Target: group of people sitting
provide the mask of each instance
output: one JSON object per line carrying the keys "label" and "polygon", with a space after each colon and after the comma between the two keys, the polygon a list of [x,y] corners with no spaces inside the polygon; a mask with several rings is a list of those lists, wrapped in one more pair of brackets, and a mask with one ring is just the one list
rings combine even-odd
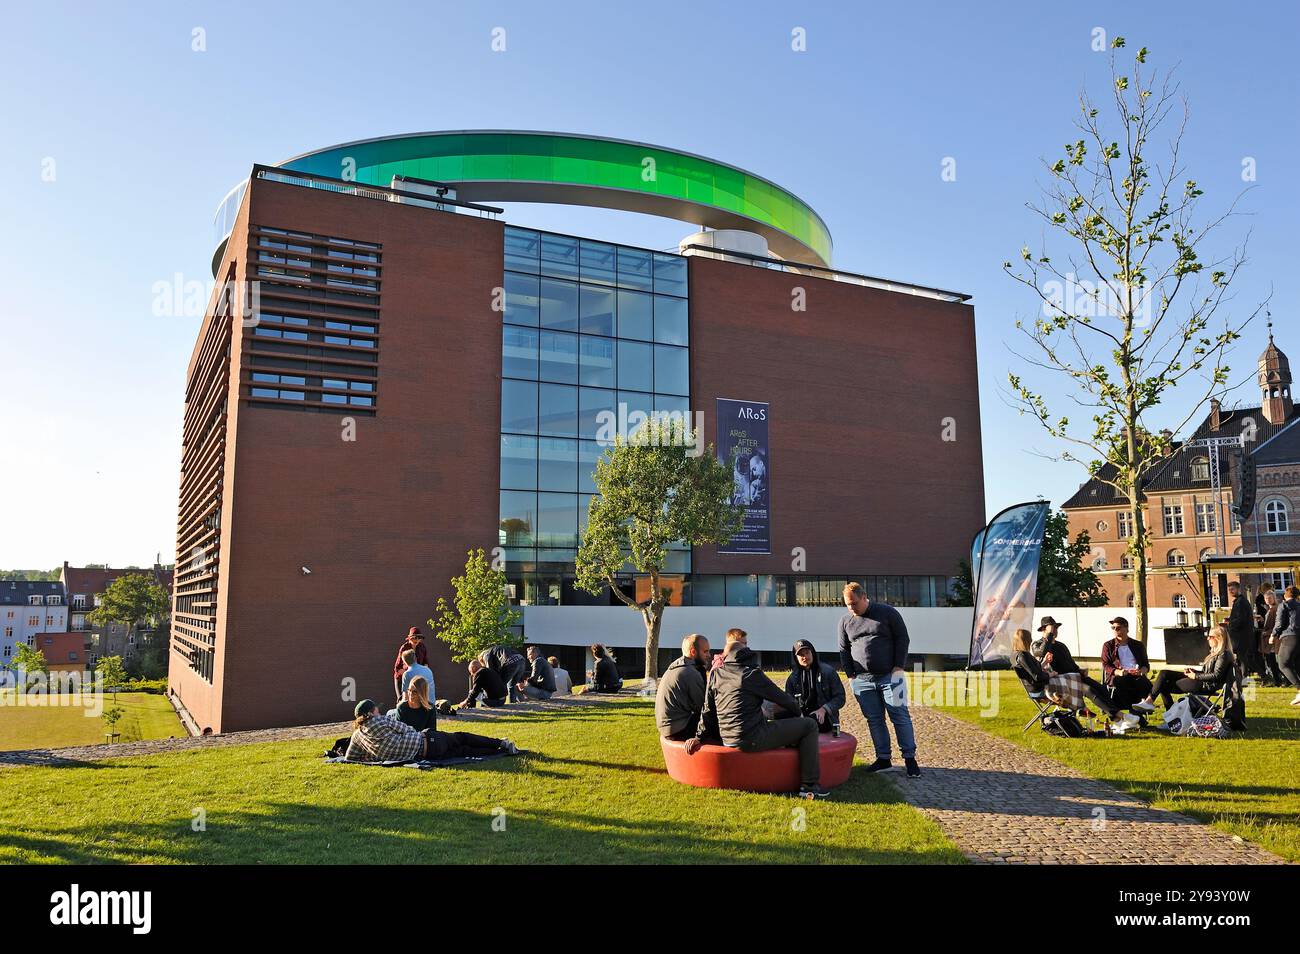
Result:
{"label": "group of people sitting", "polygon": [[[728,631],[723,652],[712,659],[707,638],[699,633],[686,636],[682,643],[682,656],[669,665],[656,689],[656,719],[660,734],[666,739],[685,742],[686,754],[693,754],[706,742],[753,752],[791,746],[799,748],[800,795],[806,798],[824,798],[829,792],[819,785],[820,769],[818,734],[839,731],[839,713],[845,702],[845,689],[834,667],[819,661],[815,648],[805,639],[795,643],[792,654],[793,668],[783,691],[760,668],[757,654],[747,647],[748,633],[735,627]],[[764,704],[776,707],[769,721]]]}
{"label": "group of people sitting", "polygon": [[1225,625],[1214,626],[1206,636],[1210,652],[1198,667],[1160,670],[1152,681],[1149,659],[1144,644],[1130,638],[1128,620],[1121,616],[1108,621],[1114,635],[1101,646],[1102,681],[1091,678],[1078,666],[1067,646],[1058,639],[1060,623],[1048,615],[1040,621],[1041,638],[1031,643],[1028,630],[1017,630],[1013,639],[1012,667],[1028,691],[1042,693],[1060,706],[1090,717],[1094,714],[1086,706],[1090,700],[1120,732],[1144,723],[1144,717],[1155,712],[1154,700],[1160,699],[1166,710],[1174,705],[1173,694],[1213,695],[1225,686],[1236,687],[1234,655]]}
{"label": "group of people sitting", "polygon": [[[376,762],[438,760],[516,753],[517,749],[509,739],[496,739],[464,732],[440,732],[436,726],[439,712],[453,716],[459,708],[493,707],[573,693],[572,679],[555,656],[545,657],[536,645],[526,646],[523,653],[505,643],[489,647],[468,663],[469,691],[458,704],[436,699],[434,675],[428,663],[428,651],[422,630],[412,626],[397,651],[393,672],[396,706],[384,713],[373,700],[362,700],[354,709],[354,730],[351,736],[337,741],[330,754],[343,755],[349,761]],[[617,692],[623,686],[613,657],[603,645],[592,645],[593,667],[586,691]]]}

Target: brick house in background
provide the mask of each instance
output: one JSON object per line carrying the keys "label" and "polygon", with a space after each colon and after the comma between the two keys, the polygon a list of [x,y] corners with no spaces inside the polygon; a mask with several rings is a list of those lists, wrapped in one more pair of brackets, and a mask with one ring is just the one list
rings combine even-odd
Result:
{"label": "brick house in background", "polygon": [[[1150,535],[1149,561],[1152,567],[1194,566],[1202,557],[1219,552],[1222,538],[1226,554],[1295,552],[1300,549],[1300,531],[1294,514],[1300,499],[1300,421],[1291,398],[1291,375],[1287,356],[1275,345],[1270,327],[1268,346],[1258,359],[1259,404],[1225,410],[1217,400],[1189,440],[1173,443],[1166,456],[1152,465],[1142,482],[1144,513]],[[1134,585],[1127,547],[1132,533],[1127,499],[1102,479],[1115,473],[1108,464],[1099,476],[1086,482],[1064,505],[1072,536],[1085,529],[1091,538],[1093,568],[1121,572],[1102,575],[1111,606],[1132,606]],[[1210,450],[1195,443],[1208,438],[1233,437],[1244,434],[1247,439],[1245,454],[1255,466],[1257,491],[1253,511],[1243,523],[1231,511],[1239,496],[1244,456],[1238,448],[1218,448],[1221,490],[1216,498],[1211,485]],[[1150,575],[1146,586],[1149,607],[1196,607],[1200,605],[1194,572]],[[1260,581],[1250,577],[1243,579],[1249,588]],[[1279,575],[1274,584],[1290,582]]]}
{"label": "brick house in background", "polygon": [[37,635],[35,639],[35,646],[44,656],[50,673],[67,672],[79,672],[87,669],[87,654],[84,648],[84,634],[79,632],[50,632]]}
{"label": "brick house in background", "polygon": [[172,570],[157,564],[150,568],[125,568],[71,567],[65,560],[61,574],[62,587],[66,594],[69,615],[67,627],[69,631],[82,634],[84,648],[91,666],[102,656],[120,655],[125,663],[134,658],[138,647],[157,636],[163,645],[171,623],[166,617],[152,626],[128,627],[118,623],[95,627],[88,619],[90,612],[98,606],[103,594],[111,583],[122,576],[141,574],[149,576],[166,590],[170,598],[172,590]]}

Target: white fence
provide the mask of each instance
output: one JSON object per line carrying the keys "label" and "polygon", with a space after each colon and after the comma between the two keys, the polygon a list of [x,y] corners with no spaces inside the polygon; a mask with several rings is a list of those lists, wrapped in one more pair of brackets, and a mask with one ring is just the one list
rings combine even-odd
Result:
{"label": "white fence", "polygon": [[[796,639],[809,639],[821,653],[837,651],[837,623],[845,612],[842,608],[754,607],[669,607],[665,613],[660,645],[670,648],[687,634],[699,631],[719,646],[727,629],[738,626],[749,634],[749,646],[760,651],[788,650]],[[523,609],[526,639],[544,645],[587,645],[598,642],[614,647],[642,647],[646,638],[641,614],[623,606],[528,606]],[[899,608],[909,628],[911,654],[965,656],[968,648],[973,612],[971,608]],[[1035,610],[1034,620],[1050,614],[1062,624],[1059,637],[1078,658],[1099,658],[1101,644],[1111,636],[1108,621],[1118,615],[1133,620],[1132,611],[1110,607],[1077,609],[1045,607]],[[1163,627],[1176,625],[1176,609],[1157,608],[1149,611],[1151,630],[1147,652],[1154,661],[1164,659]]]}

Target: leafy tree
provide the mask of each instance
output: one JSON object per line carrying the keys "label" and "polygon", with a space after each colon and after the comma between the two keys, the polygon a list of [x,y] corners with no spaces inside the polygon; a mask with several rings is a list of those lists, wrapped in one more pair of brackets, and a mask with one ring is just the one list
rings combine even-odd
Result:
{"label": "leafy tree", "polygon": [[49,668],[45,656],[37,649],[24,643],[18,642],[8,668],[26,673],[49,673]]}
{"label": "leafy tree", "polygon": [[434,611],[437,619],[429,619],[428,624],[436,636],[448,645],[455,661],[468,661],[488,647],[501,643],[519,645],[520,637],[510,629],[519,623],[521,615],[510,603],[505,573],[491,566],[482,547],[468,552],[464,575],[450,580],[456,596],[450,605],[445,598],[439,597]]}
{"label": "leafy tree", "polygon": [[[742,526],[743,509],[732,504],[733,480],[731,467],[718,462],[712,446],[699,453],[699,435],[688,430],[682,421],[654,417],[625,439],[619,436],[597,462],[594,479],[598,494],[590,502],[587,525],[576,558],[577,586],[596,595],[607,585],[620,601],[641,613],[646,627],[645,679],[657,679],[657,657],[662,618],[671,593],[660,584],[670,544],[678,541],[692,545],[724,543]],[[649,575],[651,598],[640,604],[621,591],[615,579],[629,561],[636,572]]]}
{"label": "leafy tree", "polygon": [[121,656],[113,655],[100,658],[95,669],[96,675],[101,678],[104,688],[115,692],[123,686],[129,680]]}
{"label": "leafy tree", "polygon": [[102,714],[101,717],[106,729],[106,735],[110,740],[118,734],[113,730],[124,714],[124,708],[115,705],[105,709]]}
{"label": "leafy tree", "polygon": [[1129,550],[1134,562],[1136,637],[1144,641],[1147,633],[1146,592],[1149,535],[1141,494],[1141,477],[1170,447],[1170,438],[1144,423],[1179,384],[1196,388],[1175,415],[1177,433],[1196,417],[1209,399],[1224,392],[1229,372],[1224,356],[1247,322],[1228,316],[1229,287],[1245,261],[1244,247],[1203,262],[1204,246],[1235,213],[1235,201],[1223,212],[1203,222],[1197,209],[1202,192],[1180,161],[1180,145],[1188,114],[1185,102],[1168,138],[1168,155],[1153,160],[1149,148],[1181,100],[1171,76],[1159,78],[1146,66],[1148,49],[1138,51],[1129,76],[1115,58],[1125,39],[1112,41],[1110,100],[1105,116],[1084,91],[1076,124],[1082,138],[1065,146],[1062,157],[1045,163],[1051,178],[1038,203],[1030,205],[1068,252],[1059,262],[1048,255],[1047,240],[1039,254],[1023,247],[1020,264],[1003,266],[1012,277],[1035,291],[1042,316],[1016,326],[1028,337],[1030,355],[1019,356],[1034,369],[1065,377],[1066,399],[1084,411],[1081,426],[1051,410],[1045,397],[1015,372],[1008,375],[1015,403],[1067,448],[1054,459],[1078,462],[1125,497],[1134,530]]}
{"label": "leafy tree", "polygon": [[1088,558],[1090,554],[1090,538],[1087,530],[1081,530],[1072,543],[1069,538],[1068,517],[1064,510],[1049,514],[1046,524],[1035,602],[1037,606],[1066,607],[1093,607],[1106,605],[1107,597],[1101,581]]}
{"label": "leafy tree", "polygon": [[167,617],[170,611],[170,598],[166,589],[157,583],[150,575],[143,573],[134,573],[121,576],[111,582],[101,596],[100,604],[87,615],[93,625],[101,626],[111,623],[120,623],[127,629],[138,627],[147,622],[156,623]]}
{"label": "leafy tree", "polygon": [[135,654],[125,663],[128,674],[134,679],[147,680],[155,680],[166,676],[164,650],[156,638],[150,637],[138,643]]}

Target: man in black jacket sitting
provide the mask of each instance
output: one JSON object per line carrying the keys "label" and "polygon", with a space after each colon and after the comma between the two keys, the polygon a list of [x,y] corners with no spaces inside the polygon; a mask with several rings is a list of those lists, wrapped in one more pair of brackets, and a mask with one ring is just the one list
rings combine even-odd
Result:
{"label": "man in black jacket sitting", "polygon": [[[839,725],[840,713],[846,701],[846,695],[843,683],[834,667],[820,661],[816,649],[809,640],[799,639],[792,648],[792,671],[787,679],[785,691],[800,702],[802,715],[815,719],[821,733],[830,732]],[[788,718],[787,712],[777,712],[776,719]]]}
{"label": "man in black jacket sitting", "polygon": [[[798,701],[775,685],[759,668],[757,655],[746,646],[747,635],[743,630],[731,629],[727,635],[725,662],[713,671],[707,683],[700,725],[696,737],[686,742],[684,749],[691,756],[700,748],[706,728],[715,721],[724,745],[746,752],[757,752],[792,746],[798,746],[801,783],[798,795],[805,798],[824,798],[830,793],[820,785],[819,739],[817,721],[802,715]],[[770,722],[763,716],[763,701],[770,701],[791,713],[791,717]]]}

